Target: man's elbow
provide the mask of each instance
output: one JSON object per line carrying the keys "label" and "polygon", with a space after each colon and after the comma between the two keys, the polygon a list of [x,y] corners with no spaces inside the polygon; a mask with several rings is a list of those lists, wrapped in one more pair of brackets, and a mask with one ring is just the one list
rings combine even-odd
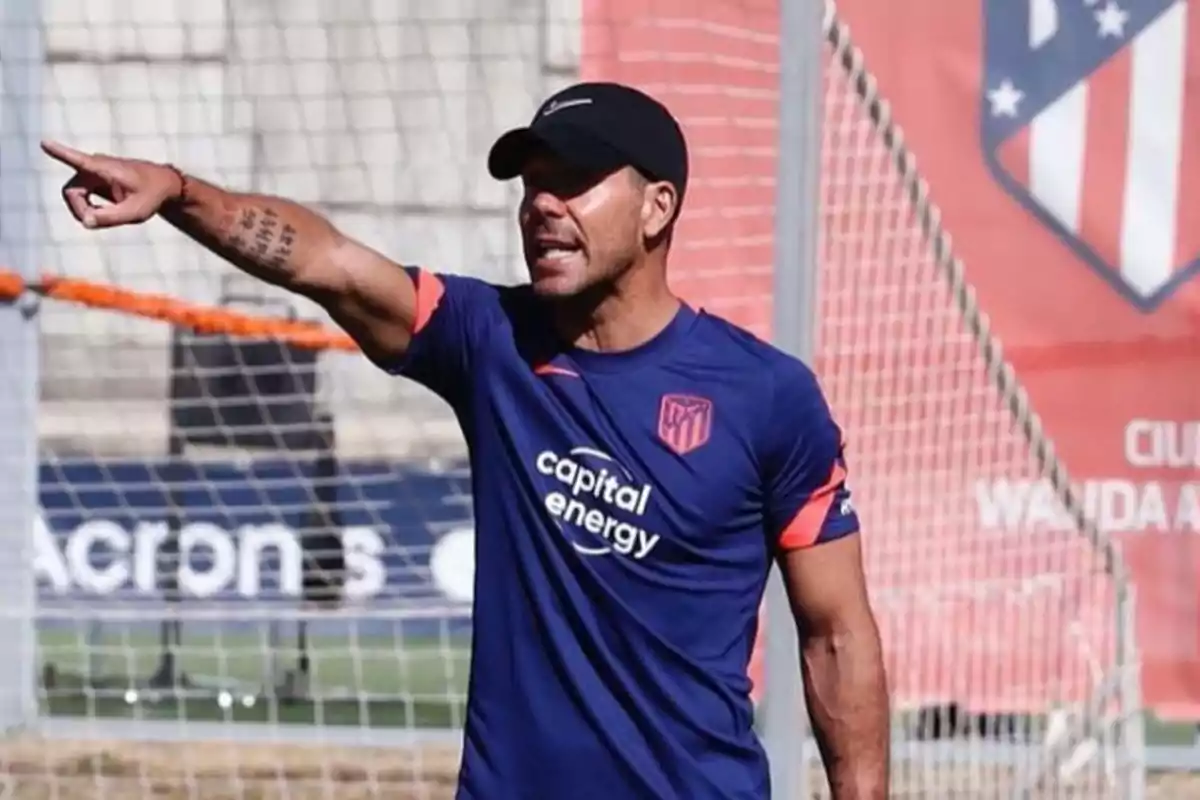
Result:
{"label": "man's elbow", "polygon": [[852,648],[877,644],[879,634],[873,620],[868,617],[825,626],[801,627],[800,634],[802,645],[806,648],[826,650],[836,654]]}
{"label": "man's elbow", "polygon": [[857,615],[816,627],[802,642],[802,657],[806,698],[815,736],[828,772],[834,797],[882,798],[887,796],[890,728],[890,700],[878,629],[872,615]]}
{"label": "man's elbow", "polygon": [[325,307],[347,302],[354,292],[354,277],[348,251],[355,244],[335,232],[330,232],[328,236],[312,248],[296,266],[291,288],[295,292]]}
{"label": "man's elbow", "polygon": [[796,615],[797,631],[802,643],[823,648],[838,649],[866,644],[879,644],[879,630],[873,611],[868,603],[849,602],[814,613],[801,613]]}
{"label": "man's elbow", "polygon": [[882,644],[878,625],[869,608],[808,621],[800,626],[800,641],[804,671],[819,679],[830,679],[842,684],[847,683],[855,684],[864,689],[869,686],[878,692],[887,692]]}

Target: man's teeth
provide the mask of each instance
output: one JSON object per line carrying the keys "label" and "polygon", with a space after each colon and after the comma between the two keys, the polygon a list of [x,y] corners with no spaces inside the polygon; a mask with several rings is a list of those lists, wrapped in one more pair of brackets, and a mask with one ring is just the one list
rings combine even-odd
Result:
{"label": "man's teeth", "polygon": [[554,247],[548,247],[543,249],[543,257],[551,259],[557,259],[569,257],[574,253],[573,249]]}

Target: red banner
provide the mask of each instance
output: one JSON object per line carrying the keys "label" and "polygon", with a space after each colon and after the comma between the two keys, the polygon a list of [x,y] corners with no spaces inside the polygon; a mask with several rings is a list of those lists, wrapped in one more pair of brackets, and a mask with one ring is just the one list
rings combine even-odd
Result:
{"label": "red banner", "polygon": [[[843,0],[838,6],[910,145],[977,297],[1093,520],[1117,542],[1134,575],[1145,701],[1162,714],[1200,714],[1200,238],[1200,8],[1180,0],[1104,5],[1063,0],[911,0],[901,4]],[[1024,709],[1082,697],[1112,658],[1115,605],[1100,553],[1082,539],[1035,468],[1025,437],[998,393],[903,195],[893,166],[845,81],[831,69],[824,115],[819,373],[848,433],[852,474],[864,520],[872,584],[885,633],[893,684],[902,703],[954,698],[984,709]],[[778,77],[776,4],[746,0],[590,0],[585,3],[584,68],[589,76],[623,79],[651,89],[681,114],[692,144],[695,182],[686,206],[675,282],[685,295],[763,334],[769,325]]]}

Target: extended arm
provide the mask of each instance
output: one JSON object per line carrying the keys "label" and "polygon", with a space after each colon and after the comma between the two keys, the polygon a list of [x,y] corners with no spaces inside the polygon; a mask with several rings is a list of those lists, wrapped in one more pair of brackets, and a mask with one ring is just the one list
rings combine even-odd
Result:
{"label": "extended arm", "polygon": [[884,800],[888,791],[890,713],[888,692],[877,624],[869,604],[863,574],[860,535],[852,534],[823,544],[782,552],[778,558],[797,626],[806,701],[834,800]]}
{"label": "extended arm", "polygon": [[[133,159],[84,153],[56,142],[43,143],[44,152],[77,171],[63,188],[63,196],[74,216],[90,229],[141,223],[158,214],[179,230],[246,273],[316,301],[356,340],[367,356],[377,363],[388,363],[405,353],[418,321],[416,286],[405,270],[377,252],[341,234],[328,220],[296,203],[277,197],[231,192],[180,173],[169,166]],[[104,198],[108,205],[93,204],[92,197]]]}
{"label": "extended arm", "polygon": [[375,251],[339,232],[326,218],[296,203],[278,197],[230,192],[188,176],[182,196],[164,206],[160,213],[170,224],[238,268],[262,280],[310,298],[326,309],[337,323],[351,335],[374,362],[385,363],[403,354],[411,337],[417,316],[415,287],[410,277],[400,266]]}

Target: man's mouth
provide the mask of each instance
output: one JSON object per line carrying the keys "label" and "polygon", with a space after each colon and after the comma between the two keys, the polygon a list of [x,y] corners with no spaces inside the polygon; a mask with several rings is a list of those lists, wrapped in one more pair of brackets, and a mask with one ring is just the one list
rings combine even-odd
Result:
{"label": "man's mouth", "polygon": [[578,248],[550,247],[541,248],[541,246],[538,251],[538,259],[541,261],[560,261],[571,257],[578,252]]}
{"label": "man's mouth", "polygon": [[566,260],[574,256],[580,252],[581,248],[577,243],[563,239],[540,238],[535,241],[534,253],[536,261],[543,264],[551,264]]}

